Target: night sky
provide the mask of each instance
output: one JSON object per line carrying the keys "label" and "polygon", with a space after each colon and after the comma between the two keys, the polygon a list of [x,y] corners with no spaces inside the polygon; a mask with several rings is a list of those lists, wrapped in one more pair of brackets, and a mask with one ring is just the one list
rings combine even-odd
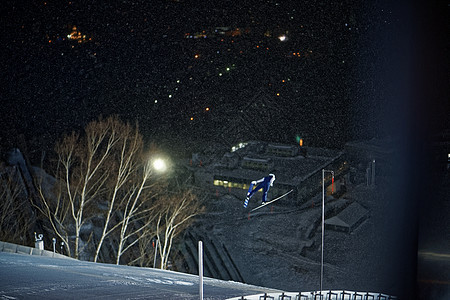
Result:
{"label": "night sky", "polygon": [[410,115],[411,103],[423,105],[414,100],[413,62],[417,57],[423,24],[418,24],[420,7],[405,1],[394,5],[388,1],[227,1],[127,1],[43,1],[4,1],[1,8],[2,74],[2,144],[15,145],[18,134],[29,143],[52,143],[64,132],[82,128],[86,123],[103,115],[118,114],[124,120],[138,123],[146,140],[181,148],[202,141],[232,144],[241,140],[256,139],[294,144],[296,136],[301,135],[309,146],[341,147],[349,140],[386,136],[407,128],[415,117]]}

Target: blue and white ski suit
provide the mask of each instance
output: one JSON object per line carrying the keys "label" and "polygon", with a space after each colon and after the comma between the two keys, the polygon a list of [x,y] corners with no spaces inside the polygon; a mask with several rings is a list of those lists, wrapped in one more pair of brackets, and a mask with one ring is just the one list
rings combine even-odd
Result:
{"label": "blue and white ski suit", "polygon": [[[248,201],[257,191],[261,189],[263,190],[262,203],[265,203],[267,200],[267,194],[275,179],[275,175],[273,174],[269,174],[269,175],[260,179],[256,181],[252,181],[250,185],[249,189],[247,193],[247,197],[245,203],[244,202],[244,207],[246,207],[248,203]],[[257,186],[254,188],[255,184]]]}

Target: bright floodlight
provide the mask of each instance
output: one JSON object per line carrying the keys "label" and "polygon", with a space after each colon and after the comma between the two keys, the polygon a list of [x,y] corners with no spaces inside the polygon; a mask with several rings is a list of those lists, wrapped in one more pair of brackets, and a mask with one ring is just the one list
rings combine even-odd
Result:
{"label": "bright floodlight", "polygon": [[165,161],[162,159],[158,158],[153,161],[153,166],[156,171],[160,172],[164,172],[167,168]]}

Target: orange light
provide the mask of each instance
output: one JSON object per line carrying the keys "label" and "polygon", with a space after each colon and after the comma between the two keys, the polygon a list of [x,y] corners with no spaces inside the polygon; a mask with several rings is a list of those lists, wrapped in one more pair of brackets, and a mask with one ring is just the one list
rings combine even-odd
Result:
{"label": "orange light", "polygon": [[280,93],[275,94],[278,96],[280,96]]}
{"label": "orange light", "polygon": [[205,110],[208,111],[211,109],[208,107],[207,106]]}
{"label": "orange light", "polygon": [[300,138],[299,143],[300,147],[304,146],[303,145],[303,140],[304,139]]}
{"label": "orange light", "polygon": [[195,118],[191,117],[190,120],[193,121],[194,119]]}

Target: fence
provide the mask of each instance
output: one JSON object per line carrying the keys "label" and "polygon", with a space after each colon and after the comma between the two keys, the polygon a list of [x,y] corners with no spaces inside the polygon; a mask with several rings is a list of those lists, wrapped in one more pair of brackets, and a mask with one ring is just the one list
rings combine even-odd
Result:
{"label": "fence", "polygon": [[289,292],[273,293],[269,293],[245,296],[238,297],[227,299],[230,300],[398,300],[397,296],[393,296],[381,293],[367,292],[350,291],[342,290],[330,290],[326,291],[322,291],[300,292],[295,293]]}
{"label": "fence", "polygon": [[43,256],[60,258],[71,259],[70,257],[61,254],[46,250],[19,245],[6,242],[0,241],[0,252],[3,252],[14,253],[32,255]]}

